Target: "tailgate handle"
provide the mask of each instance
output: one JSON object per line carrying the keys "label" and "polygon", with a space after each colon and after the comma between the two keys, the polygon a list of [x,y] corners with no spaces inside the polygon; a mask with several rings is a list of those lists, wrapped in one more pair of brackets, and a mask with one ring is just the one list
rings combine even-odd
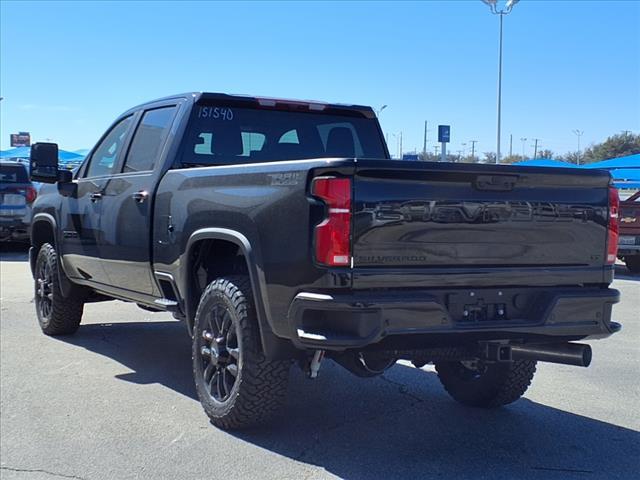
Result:
{"label": "tailgate handle", "polygon": [[509,191],[513,189],[518,180],[518,176],[496,175],[479,175],[476,179],[475,186],[478,190],[501,191]]}

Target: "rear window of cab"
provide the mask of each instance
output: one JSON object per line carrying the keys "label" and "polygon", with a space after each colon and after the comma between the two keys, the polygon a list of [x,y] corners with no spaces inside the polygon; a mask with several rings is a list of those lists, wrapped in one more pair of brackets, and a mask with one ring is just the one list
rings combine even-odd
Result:
{"label": "rear window of cab", "polygon": [[313,112],[296,112],[262,109],[240,108],[210,105],[204,106],[198,105],[194,109],[186,137],[182,160],[184,164],[219,165],[301,159],[342,157],[347,158],[386,158],[376,119],[331,115]]}

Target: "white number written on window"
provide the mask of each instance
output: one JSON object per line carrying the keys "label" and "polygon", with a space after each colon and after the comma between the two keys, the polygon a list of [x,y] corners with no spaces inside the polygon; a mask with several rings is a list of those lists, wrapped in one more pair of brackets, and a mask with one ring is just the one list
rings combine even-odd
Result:
{"label": "white number written on window", "polygon": [[198,118],[208,118],[229,121],[233,120],[234,116],[232,109],[228,108],[220,107],[199,107],[198,114]]}

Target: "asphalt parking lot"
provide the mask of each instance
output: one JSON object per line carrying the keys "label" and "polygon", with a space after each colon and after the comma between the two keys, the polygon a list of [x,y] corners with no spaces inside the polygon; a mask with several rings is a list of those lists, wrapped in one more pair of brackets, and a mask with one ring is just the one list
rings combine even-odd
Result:
{"label": "asphalt parking lot", "polygon": [[236,479],[403,478],[535,478],[554,479],[637,478],[640,463],[640,276],[632,276],[620,265],[614,286],[622,292],[622,303],[615,307],[615,319],[625,325],[621,333],[605,341],[593,341],[594,361],[588,369],[539,363],[537,376],[524,399],[509,407],[493,411],[464,408],[451,400],[441,387],[432,369],[397,365],[378,379],[360,379],[327,362],[315,381],[306,380],[298,370],[292,370],[288,406],[276,425],[241,433],[226,433],[210,425],[197,400],[191,374],[189,342],[184,325],[165,314],[154,314],[120,302],[87,305],[79,333],[69,338],[50,338],[40,334],[32,302],[32,282],[24,249],[3,246],[1,265],[0,378],[0,477],[4,479],[193,479],[216,478]]}

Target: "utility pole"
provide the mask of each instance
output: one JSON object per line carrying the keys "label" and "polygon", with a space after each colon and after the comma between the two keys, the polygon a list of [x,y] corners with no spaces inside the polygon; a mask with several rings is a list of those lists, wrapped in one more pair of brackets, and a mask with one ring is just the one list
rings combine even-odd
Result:
{"label": "utility pole", "polygon": [[514,154],[512,152],[513,142],[513,136],[514,135],[510,134],[510,140],[509,155],[510,157]]}
{"label": "utility pole", "polygon": [[520,139],[522,143],[522,154],[523,160],[525,157],[525,143],[527,140],[527,138],[525,137],[521,137]]}
{"label": "utility pole", "polygon": [[580,146],[580,138],[583,134],[585,132],[577,129],[575,130],[573,130],[573,132],[578,138],[578,145],[577,160],[577,164],[580,165],[580,153],[581,155]]}
{"label": "utility pole", "polygon": [[402,153],[403,155],[403,143],[402,145],[403,139],[403,133],[401,130],[400,135],[399,143],[400,147],[400,155],[399,157],[401,161],[403,158]]}
{"label": "utility pole", "polygon": [[427,122],[425,119],[424,126],[424,131],[423,150],[423,155],[426,155],[427,143]]}
{"label": "utility pole", "polygon": [[471,149],[471,157],[473,161],[475,157],[475,144],[479,142],[475,140],[471,140],[470,142],[472,146]]}
{"label": "utility pole", "polygon": [[534,140],[535,144],[534,145],[534,155],[533,159],[535,160],[537,157],[538,141],[539,143],[540,139],[535,138],[531,140]]}

